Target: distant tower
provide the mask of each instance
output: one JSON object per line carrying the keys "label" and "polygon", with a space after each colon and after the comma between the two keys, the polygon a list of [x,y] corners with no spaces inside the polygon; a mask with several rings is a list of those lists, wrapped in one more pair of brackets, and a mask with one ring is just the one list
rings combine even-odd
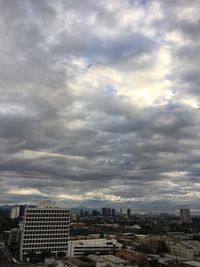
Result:
{"label": "distant tower", "polygon": [[122,208],[120,208],[120,215],[122,215],[123,211],[122,212]]}
{"label": "distant tower", "polygon": [[115,209],[112,209],[112,217],[115,217]]}
{"label": "distant tower", "polygon": [[131,211],[128,207],[127,212],[128,219],[129,217],[130,219]]}
{"label": "distant tower", "polygon": [[180,218],[182,223],[191,223],[192,222],[190,213],[190,209],[180,209]]}
{"label": "distant tower", "polygon": [[80,213],[80,217],[83,217],[83,210],[81,208]]}
{"label": "distant tower", "polygon": [[11,210],[11,214],[10,215],[11,219],[15,219],[19,217],[20,212],[20,208],[18,207],[13,207]]}
{"label": "distant tower", "polygon": [[107,214],[107,209],[106,208],[102,208],[102,215],[104,218]]}
{"label": "distant tower", "polygon": [[111,208],[107,208],[107,212],[106,210],[107,216],[111,216]]}

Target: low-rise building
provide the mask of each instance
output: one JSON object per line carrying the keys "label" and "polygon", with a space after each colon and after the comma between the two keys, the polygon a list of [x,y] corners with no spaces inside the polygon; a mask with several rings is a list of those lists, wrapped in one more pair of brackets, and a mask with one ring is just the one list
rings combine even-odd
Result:
{"label": "low-rise building", "polygon": [[69,242],[68,251],[68,257],[80,257],[86,255],[87,253],[91,254],[93,253],[97,254],[106,253],[110,253],[114,252],[118,250],[122,247],[122,244],[118,243],[116,239],[110,239],[112,240],[104,239],[86,239],[82,240],[72,240]]}
{"label": "low-rise building", "polygon": [[102,255],[104,256],[100,256],[107,261],[107,265],[111,267],[119,267],[126,266],[128,265],[128,261],[120,258],[113,255]]}
{"label": "low-rise building", "polygon": [[193,260],[196,259],[196,260],[200,260],[200,242],[198,241],[190,241],[192,240],[184,241],[172,239],[165,242],[170,252],[171,253],[178,256]]}
{"label": "low-rise building", "polygon": [[195,261],[191,260],[192,261],[187,261],[183,262],[183,263],[185,267],[200,267],[200,262],[199,261]]}
{"label": "low-rise building", "polygon": [[144,262],[146,259],[145,254],[135,251],[127,249],[122,249],[120,250],[116,253],[116,257],[117,256],[127,261],[131,264],[136,264]]}
{"label": "low-rise building", "polygon": [[94,254],[90,254],[87,258],[96,265],[94,266],[97,267],[106,267],[108,265],[107,260],[99,256]]}
{"label": "low-rise building", "polygon": [[21,234],[21,233],[20,229],[14,228],[9,231],[8,245],[10,245],[15,244],[20,242]]}

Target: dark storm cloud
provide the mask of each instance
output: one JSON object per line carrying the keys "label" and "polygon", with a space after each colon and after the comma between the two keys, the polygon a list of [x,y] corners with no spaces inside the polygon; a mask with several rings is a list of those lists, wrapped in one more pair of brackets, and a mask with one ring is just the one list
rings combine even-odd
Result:
{"label": "dark storm cloud", "polygon": [[[199,46],[197,41],[199,37],[198,20],[192,20],[190,13],[199,5],[193,1],[166,1],[123,1],[79,1],[0,1],[0,34],[3,41],[0,45],[0,187],[1,203],[16,203],[35,202],[44,198],[56,199],[60,204],[72,206],[79,205],[107,205],[131,207],[137,211],[166,210],[171,211],[186,206],[194,206],[199,196],[199,126],[198,92],[199,83],[198,72]],[[180,41],[173,41],[181,33]]]}

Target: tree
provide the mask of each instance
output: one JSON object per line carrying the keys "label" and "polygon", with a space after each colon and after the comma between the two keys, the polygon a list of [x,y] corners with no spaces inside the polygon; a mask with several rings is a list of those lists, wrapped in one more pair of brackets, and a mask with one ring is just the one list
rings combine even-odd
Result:
{"label": "tree", "polygon": [[137,247],[136,245],[136,249],[135,247],[136,251],[142,252],[140,253],[148,254],[152,252],[149,246],[143,245],[138,245]]}
{"label": "tree", "polygon": [[42,251],[41,255],[43,258],[48,257],[54,256],[52,255],[54,254],[50,251],[46,250],[47,251]]}
{"label": "tree", "polygon": [[61,251],[57,253],[57,257],[62,258],[64,258],[66,255],[66,253],[62,251]]}

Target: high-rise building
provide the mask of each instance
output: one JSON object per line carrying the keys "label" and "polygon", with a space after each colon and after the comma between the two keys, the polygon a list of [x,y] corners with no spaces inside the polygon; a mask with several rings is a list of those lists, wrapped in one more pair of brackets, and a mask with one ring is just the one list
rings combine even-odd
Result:
{"label": "high-rise building", "polygon": [[128,207],[127,212],[127,217],[130,218],[131,212],[131,211]]}
{"label": "high-rise building", "polygon": [[102,215],[104,218],[107,214],[107,208],[102,208]]}
{"label": "high-rise building", "polygon": [[124,214],[123,213],[123,211],[121,207],[120,209],[120,215]]}
{"label": "high-rise building", "polygon": [[24,214],[22,230],[20,248],[20,257],[21,261],[26,260],[29,256],[30,253],[40,254],[40,253],[48,251],[56,255],[58,252],[62,252],[67,253],[68,247],[69,232],[70,216],[70,212],[68,208],[61,208],[51,204],[49,201],[45,201],[38,206],[34,208],[25,208]]}
{"label": "high-rise building", "polygon": [[111,210],[111,208],[107,208],[106,213],[107,216],[111,216],[112,215]]}
{"label": "high-rise building", "polygon": [[11,208],[11,214],[10,215],[11,219],[15,219],[19,217],[20,213],[20,208],[18,207],[15,207]]}
{"label": "high-rise building", "polygon": [[115,217],[115,209],[112,209],[112,216]]}
{"label": "high-rise building", "polygon": [[180,209],[180,218],[182,223],[191,223],[192,222],[190,213],[190,209]]}
{"label": "high-rise building", "polygon": [[80,213],[80,217],[83,217],[83,210],[81,208]]}

